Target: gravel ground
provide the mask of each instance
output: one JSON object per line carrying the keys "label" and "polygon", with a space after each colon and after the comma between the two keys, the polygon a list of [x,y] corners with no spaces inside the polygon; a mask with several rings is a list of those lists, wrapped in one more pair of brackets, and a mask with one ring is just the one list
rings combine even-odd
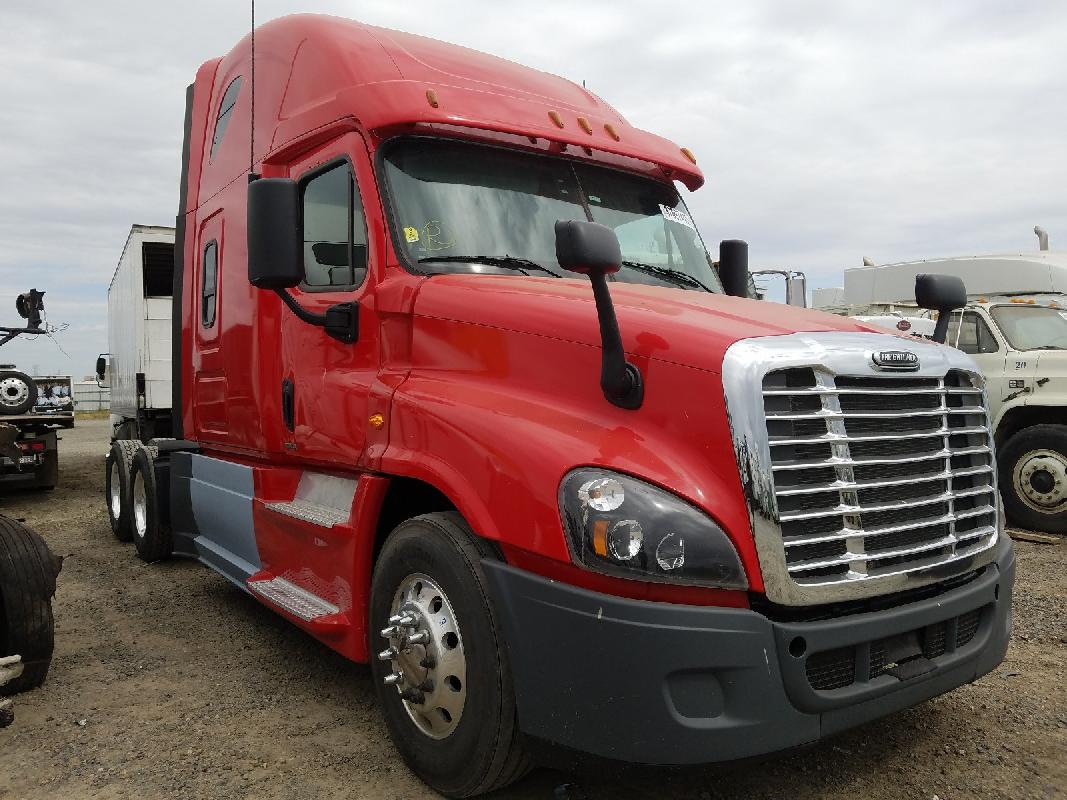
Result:
{"label": "gravel ground", "polygon": [[[203,567],[185,560],[146,567],[110,534],[102,497],[107,421],[87,420],[62,436],[61,487],[53,493],[0,495],[3,513],[26,519],[65,560],[55,604],[56,654],[45,686],[16,698],[16,724],[0,732],[0,798],[308,798],[432,798],[399,761],[376,708],[367,668],[345,661]],[[711,798],[940,798],[1067,798],[1067,545],[1019,543],[1014,640],[1003,665],[977,683],[800,752],[761,763],[727,769],[591,771],[574,776],[541,768],[499,796],[520,799]]]}

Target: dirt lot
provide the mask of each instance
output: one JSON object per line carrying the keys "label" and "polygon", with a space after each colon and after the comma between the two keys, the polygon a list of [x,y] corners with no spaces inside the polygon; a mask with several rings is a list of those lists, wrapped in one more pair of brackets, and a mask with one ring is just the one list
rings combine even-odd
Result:
{"label": "dirt lot", "polygon": [[[421,798],[433,796],[399,763],[377,711],[367,668],[343,660],[204,568],[187,560],[146,567],[110,534],[102,499],[106,421],[89,419],[63,435],[61,486],[54,494],[2,495],[0,509],[34,526],[65,559],[55,604],[56,654],[46,686],[16,698],[16,723],[0,733],[0,798],[79,797],[122,798]],[[572,776],[542,768],[501,795],[510,798],[664,798],[878,798],[1067,798],[1067,545],[1020,544],[1014,642],[1003,665],[977,683],[812,748],[758,765],[713,770],[594,772]]]}

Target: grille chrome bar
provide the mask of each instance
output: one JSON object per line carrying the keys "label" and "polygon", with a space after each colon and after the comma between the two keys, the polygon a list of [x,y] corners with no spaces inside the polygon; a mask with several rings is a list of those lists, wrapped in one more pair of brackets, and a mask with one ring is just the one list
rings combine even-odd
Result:
{"label": "grille chrome bar", "polygon": [[767,413],[768,420],[785,420],[790,421],[811,419],[840,418],[850,419],[855,418],[892,419],[922,417],[940,417],[946,413],[953,414],[985,414],[985,409],[981,407],[960,407],[956,408],[920,410],[905,412],[893,412],[859,411],[837,412],[823,410],[807,413]]}
{"label": "grille chrome bar", "polygon": [[777,389],[763,390],[764,397],[777,396],[833,394],[841,395],[846,394],[869,394],[876,395],[883,394],[904,395],[929,394],[939,392],[944,392],[948,394],[981,394],[981,389],[970,387],[945,387],[940,389],[936,387],[924,388],[900,388],[886,389],[864,388],[840,388],[816,386]]}
{"label": "grille chrome bar", "polygon": [[829,559],[795,562],[791,563],[788,568],[791,574],[849,564],[857,560],[864,560],[868,562],[874,562],[943,549],[954,545],[963,540],[992,535],[997,531],[994,527],[988,527],[965,532],[961,535],[951,534],[911,547],[883,551],[860,553],[847,553],[843,556]]}
{"label": "grille chrome bar", "polygon": [[954,516],[956,520],[992,514],[993,509],[983,507],[975,509],[956,511],[954,515],[948,513],[935,517],[931,517],[888,526],[860,529],[844,528],[832,533],[815,536],[800,536],[784,537],[783,542],[785,547],[790,547],[839,541],[858,536],[873,537],[947,524]]}
{"label": "grille chrome bar", "polygon": [[930,473],[908,478],[873,481],[837,481],[823,485],[781,489],[777,491],[778,497],[795,496],[824,493],[830,491],[839,491],[848,489],[857,490],[917,484],[940,480],[947,480],[953,477],[963,477],[992,472],[992,467],[988,465],[964,470],[944,470],[938,473]]}
{"label": "grille chrome bar", "polygon": [[903,439],[915,439],[941,437],[955,435],[979,435],[988,433],[986,427],[941,427],[936,430],[897,434],[851,436],[832,432],[812,437],[783,438],[771,437],[769,442],[771,446],[830,443],[836,442],[853,443],[863,442],[896,441]]}
{"label": "grille chrome bar", "polygon": [[985,486],[977,489],[950,491],[931,497],[910,499],[892,503],[874,506],[864,506],[856,504],[840,504],[833,508],[811,512],[782,513],[779,518],[783,522],[815,519],[820,518],[853,514],[885,512],[905,509],[923,505],[929,505],[948,502],[954,498],[976,496],[992,493],[994,489],[990,486]]}
{"label": "grille chrome bar", "polygon": [[965,448],[947,449],[898,458],[887,457],[883,458],[861,459],[834,457],[826,459],[811,461],[798,461],[777,463],[772,466],[773,471],[785,471],[840,466],[893,465],[919,462],[957,456],[978,455],[992,455],[992,450],[987,446],[978,446]]}

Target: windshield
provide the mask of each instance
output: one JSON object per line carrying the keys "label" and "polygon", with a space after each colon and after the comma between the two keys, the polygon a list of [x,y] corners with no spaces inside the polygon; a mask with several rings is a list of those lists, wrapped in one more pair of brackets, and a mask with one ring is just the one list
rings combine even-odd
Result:
{"label": "windshield", "polygon": [[1054,349],[1067,351],[1067,311],[1042,306],[1020,305],[995,306],[992,310],[992,316],[1008,341],[1016,350]]}
{"label": "windshield", "polygon": [[555,258],[554,223],[558,220],[591,220],[614,228],[621,246],[623,266],[612,280],[717,292],[722,290],[703,244],[682,199],[671,185],[630,174],[561,159],[457,142],[411,138],[392,147],[385,158],[385,170],[392,199],[397,238],[411,260],[426,272],[566,274]]}

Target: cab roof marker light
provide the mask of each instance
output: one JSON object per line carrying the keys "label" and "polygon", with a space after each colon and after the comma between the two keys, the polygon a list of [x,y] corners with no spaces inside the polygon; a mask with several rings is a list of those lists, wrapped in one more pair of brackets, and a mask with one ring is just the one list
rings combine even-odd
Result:
{"label": "cab roof marker light", "polygon": [[609,123],[604,123],[604,129],[612,139],[616,141],[620,141],[621,139],[620,135],[616,131],[613,125]]}
{"label": "cab roof marker light", "polygon": [[589,135],[593,135],[593,129],[589,121],[585,117],[579,116],[577,119],[579,125],[582,130]]}
{"label": "cab roof marker light", "polygon": [[563,129],[565,125],[558,111],[553,110],[548,112],[548,115],[550,119],[558,128]]}
{"label": "cab roof marker light", "polygon": [[697,161],[695,156],[691,150],[683,146],[680,150],[681,154],[689,161],[696,166]]}
{"label": "cab roof marker light", "polygon": [[429,104],[432,108],[439,108],[439,102],[436,93],[433,89],[428,89],[426,92],[426,97]]}

